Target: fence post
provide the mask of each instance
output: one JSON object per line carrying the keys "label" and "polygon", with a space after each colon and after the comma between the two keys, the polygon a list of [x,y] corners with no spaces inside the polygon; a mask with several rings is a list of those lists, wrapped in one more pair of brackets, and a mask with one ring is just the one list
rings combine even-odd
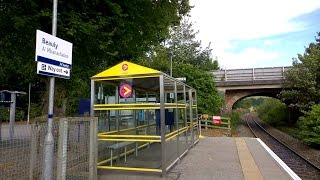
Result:
{"label": "fence post", "polygon": [[89,135],[90,137],[89,162],[89,179],[92,180],[97,180],[97,157],[98,159],[97,150],[98,146],[97,145],[97,118],[92,117],[90,121],[90,131]]}
{"label": "fence post", "polygon": [[36,125],[32,124],[30,129],[31,131],[31,142],[30,146],[31,148],[30,152],[30,156],[29,179],[31,180],[36,179],[33,176],[35,165],[35,164],[37,160],[37,147],[38,143],[37,145],[38,129],[38,125]]}
{"label": "fence post", "polygon": [[61,118],[59,122],[59,132],[58,147],[58,151],[57,156],[58,154],[57,163],[57,180],[65,180],[66,178],[66,174],[67,156],[67,147],[68,129],[68,123],[67,118]]}
{"label": "fence post", "polygon": [[199,125],[199,138],[203,138],[201,130],[202,126],[201,128],[201,120],[198,121]]}

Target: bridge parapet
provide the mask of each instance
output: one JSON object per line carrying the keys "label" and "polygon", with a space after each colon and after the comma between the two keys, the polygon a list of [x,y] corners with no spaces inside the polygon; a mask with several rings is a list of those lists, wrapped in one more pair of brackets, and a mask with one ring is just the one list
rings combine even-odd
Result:
{"label": "bridge parapet", "polygon": [[291,66],[288,66],[284,67],[278,67],[258,68],[238,69],[221,70],[213,71],[209,72],[211,73],[215,76],[214,81],[216,82],[237,81],[257,81],[262,80],[260,81],[271,80],[282,80],[286,77],[284,76],[285,72],[292,68]]}
{"label": "bridge parapet", "polygon": [[214,78],[215,84],[218,90],[225,98],[226,103],[223,111],[228,111],[232,110],[233,104],[242,98],[254,95],[264,95],[274,97],[281,91],[285,78],[285,72],[286,72],[293,67],[288,66],[286,67],[275,67],[261,68],[239,69],[221,70],[209,72],[215,76]]}

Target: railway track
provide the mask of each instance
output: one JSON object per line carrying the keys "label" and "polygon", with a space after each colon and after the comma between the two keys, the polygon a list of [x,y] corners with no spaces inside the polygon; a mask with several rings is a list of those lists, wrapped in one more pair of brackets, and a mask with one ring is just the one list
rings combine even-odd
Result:
{"label": "railway track", "polygon": [[259,138],[266,144],[267,144],[272,151],[285,163],[301,178],[304,179],[310,179],[319,180],[320,178],[320,168],[315,165],[296,152],[294,150],[283,143],[267,131],[259,124],[256,122],[253,116],[247,116],[246,119],[247,124],[250,129],[254,135],[255,137]]}

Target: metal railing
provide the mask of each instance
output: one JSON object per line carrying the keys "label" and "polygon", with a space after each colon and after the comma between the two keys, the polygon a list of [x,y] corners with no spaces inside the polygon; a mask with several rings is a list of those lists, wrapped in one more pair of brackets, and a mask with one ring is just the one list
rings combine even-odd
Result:
{"label": "metal railing", "polygon": [[289,66],[285,67],[278,67],[258,68],[238,69],[234,69],[211,71],[211,72],[214,76],[214,80],[215,82],[234,81],[245,81],[266,80],[280,80],[285,78],[285,72],[292,68],[290,67],[292,66]]}
{"label": "metal railing", "polygon": [[[55,142],[54,147],[53,175],[54,179],[96,179],[96,169],[95,171],[97,153],[95,153],[97,133],[96,128],[97,118],[64,118],[53,123],[53,134]],[[42,179],[44,139],[47,129],[47,123],[37,123],[39,124],[25,125],[16,125],[13,139],[8,134],[8,130],[9,126],[3,124],[2,127],[0,143],[0,179],[31,179]]]}
{"label": "metal railing", "polygon": [[223,129],[229,131],[231,134],[231,122],[230,118],[222,117],[221,118],[221,123],[219,124],[215,124],[211,121],[213,120],[201,119],[198,121],[199,125],[199,128],[200,132],[199,137],[203,137],[202,134],[202,128],[209,129],[207,128],[216,129]]}

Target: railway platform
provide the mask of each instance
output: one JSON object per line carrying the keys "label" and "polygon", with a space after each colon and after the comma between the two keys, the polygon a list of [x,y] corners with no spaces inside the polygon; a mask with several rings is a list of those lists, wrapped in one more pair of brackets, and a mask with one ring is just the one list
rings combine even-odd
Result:
{"label": "railway platform", "polygon": [[200,141],[192,148],[188,152],[168,173],[166,177],[161,177],[160,175],[148,174],[141,174],[126,172],[122,172],[99,170],[99,179],[114,179],[119,180],[123,179],[138,180],[143,179],[143,180],[166,179],[171,180],[175,179],[186,180],[221,180],[225,179],[232,180],[243,180],[275,179],[279,180],[294,179],[300,179],[297,175],[270,150],[261,140],[256,138],[228,137],[206,137],[198,140]]}

